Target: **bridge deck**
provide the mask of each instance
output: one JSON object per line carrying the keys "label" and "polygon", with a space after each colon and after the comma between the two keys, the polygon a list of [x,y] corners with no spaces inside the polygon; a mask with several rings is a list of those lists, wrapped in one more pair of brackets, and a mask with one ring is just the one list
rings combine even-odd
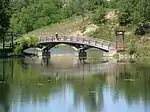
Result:
{"label": "bridge deck", "polygon": [[[40,36],[39,39],[40,37],[39,42],[40,44],[53,43],[65,43],[76,44],[85,45],[96,48],[107,51],[111,51],[112,50],[116,51],[116,44],[113,42],[107,41],[100,39],[96,39],[85,37],[68,36],[61,36],[57,37],[51,36],[45,35],[47,36]],[[117,50],[119,50],[118,48]]]}

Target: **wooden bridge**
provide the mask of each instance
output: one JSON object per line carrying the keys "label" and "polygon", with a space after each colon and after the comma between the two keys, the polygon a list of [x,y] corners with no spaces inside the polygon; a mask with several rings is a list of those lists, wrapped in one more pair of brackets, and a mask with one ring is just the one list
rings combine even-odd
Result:
{"label": "wooden bridge", "polygon": [[117,48],[116,49],[116,45],[115,42],[106,41],[101,39],[95,39],[87,37],[75,36],[53,36],[43,35],[45,36],[40,36],[39,39],[39,45],[44,46],[46,47],[43,47],[43,50],[48,50],[55,46],[56,45],[61,44],[65,44],[70,45],[74,47],[79,51],[80,50],[86,50],[90,48],[96,48],[102,50],[106,52],[115,51],[122,50],[122,48],[121,47]]}
{"label": "wooden bridge", "polygon": [[[84,51],[90,48],[96,48],[106,52],[116,52],[122,50],[124,50],[124,46],[121,46],[121,47],[117,45],[117,42],[112,42],[100,39],[90,38],[91,37],[77,36],[63,36],[56,34],[55,36],[47,35],[40,35],[38,40],[39,40],[37,46],[42,52],[47,52],[53,47],[59,44],[66,44],[72,46],[77,51],[82,52],[86,52]],[[7,42],[3,44],[0,44],[0,52],[13,52],[14,46],[17,43],[19,43],[20,39],[16,40],[14,40],[14,38],[11,34],[11,39],[10,37],[11,42]],[[28,48],[23,48],[26,49]]]}

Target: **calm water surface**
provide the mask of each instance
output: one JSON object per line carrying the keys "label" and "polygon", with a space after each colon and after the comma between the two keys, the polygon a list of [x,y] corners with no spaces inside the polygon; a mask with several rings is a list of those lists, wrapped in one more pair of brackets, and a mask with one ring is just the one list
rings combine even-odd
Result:
{"label": "calm water surface", "polygon": [[145,65],[112,61],[106,62],[94,62],[92,61],[84,64],[76,61],[71,54],[66,54],[65,56],[59,55],[54,55],[51,60],[45,59],[34,58],[14,59],[0,60],[0,112],[150,112],[150,77],[149,75],[150,71],[150,65]]}

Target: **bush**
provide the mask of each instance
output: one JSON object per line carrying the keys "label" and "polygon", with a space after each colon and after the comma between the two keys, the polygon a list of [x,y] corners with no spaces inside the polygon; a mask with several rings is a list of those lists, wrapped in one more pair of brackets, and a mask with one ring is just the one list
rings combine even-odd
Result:
{"label": "bush", "polygon": [[20,44],[17,44],[15,47],[14,51],[14,55],[21,55],[23,48]]}
{"label": "bush", "polygon": [[129,11],[128,10],[124,10],[126,11],[120,13],[118,18],[119,22],[119,23],[121,26],[125,26],[129,24],[130,24],[132,19],[131,20],[131,15]]}
{"label": "bush", "polygon": [[140,22],[137,26],[135,32],[136,35],[144,35],[146,33],[145,29],[147,25],[147,23],[145,22]]}
{"label": "bush", "polygon": [[21,46],[24,47],[28,47],[29,41],[29,40],[27,37],[23,37],[20,41]]}
{"label": "bush", "polygon": [[99,25],[102,23],[105,23],[106,21],[105,17],[106,13],[105,9],[102,7],[100,7],[98,11],[93,15],[92,19],[94,24]]}
{"label": "bush", "polygon": [[136,48],[134,46],[132,49],[132,47],[128,49],[129,56],[130,55],[132,55],[136,53]]}
{"label": "bush", "polygon": [[36,36],[32,35],[33,36],[29,36],[28,45],[28,46],[32,46],[33,47],[37,46],[38,42],[37,44],[38,40],[38,38]]}
{"label": "bush", "polygon": [[38,43],[38,38],[37,37],[32,35],[32,36],[25,37],[27,36],[21,38],[23,39],[20,40],[20,44],[19,42],[15,47],[14,52],[15,55],[20,55],[23,51],[25,49],[31,47],[36,47]]}
{"label": "bush", "polygon": [[135,39],[131,39],[129,44],[128,47],[128,51],[129,55],[131,55],[135,54],[137,50],[136,45],[136,40]]}

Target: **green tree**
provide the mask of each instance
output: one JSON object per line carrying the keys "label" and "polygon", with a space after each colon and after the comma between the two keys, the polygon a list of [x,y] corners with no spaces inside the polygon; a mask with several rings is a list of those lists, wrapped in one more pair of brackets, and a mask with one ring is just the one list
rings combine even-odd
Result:
{"label": "green tree", "polygon": [[120,13],[118,20],[119,18],[119,21],[120,25],[125,26],[128,24],[132,23],[130,22],[132,21],[130,12],[127,10],[123,11],[125,12],[121,12],[121,15]]}
{"label": "green tree", "polygon": [[[132,20],[132,24],[136,25],[137,27],[136,31],[135,29],[135,34],[140,35],[146,34],[145,33],[144,29],[146,23],[147,25],[147,22],[150,22],[150,1],[148,0],[120,0],[122,1],[118,0],[115,0],[116,8],[117,8],[122,12],[123,12],[119,19],[120,24],[123,25],[128,25],[126,24],[131,23],[131,18]],[[126,11],[127,9],[127,13]]]}
{"label": "green tree", "polygon": [[100,7],[98,11],[93,15],[92,19],[94,23],[94,24],[99,25],[102,23],[106,22],[105,16],[106,14],[106,10],[102,7]]}
{"label": "green tree", "polygon": [[87,7],[87,3],[86,5],[87,2],[84,0],[77,0],[76,5],[77,14],[82,16],[83,21],[84,20]]}
{"label": "green tree", "polygon": [[21,10],[13,14],[10,22],[11,23],[10,26],[10,30],[16,32],[26,33],[33,30],[44,26],[49,25],[53,23],[55,23],[59,21],[60,21],[60,15],[59,15],[60,13],[57,7],[56,8],[56,4],[51,0],[40,0],[36,2],[35,3],[30,5],[26,7],[21,8]]}
{"label": "green tree", "polygon": [[0,37],[8,30],[9,24],[10,13],[9,0],[0,0]]}
{"label": "green tree", "polygon": [[20,11],[22,7],[26,7],[32,4],[36,1],[38,0],[10,0],[10,5],[12,13],[15,13],[16,11]]}

